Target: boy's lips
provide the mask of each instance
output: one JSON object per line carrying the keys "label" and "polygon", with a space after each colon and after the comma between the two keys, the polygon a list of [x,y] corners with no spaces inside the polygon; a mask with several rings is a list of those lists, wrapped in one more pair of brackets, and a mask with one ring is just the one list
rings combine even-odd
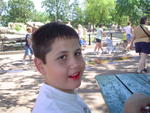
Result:
{"label": "boy's lips", "polygon": [[76,72],[78,73],[75,73],[69,76],[69,78],[74,79],[72,80],[76,80],[80,78],[80,72]]}

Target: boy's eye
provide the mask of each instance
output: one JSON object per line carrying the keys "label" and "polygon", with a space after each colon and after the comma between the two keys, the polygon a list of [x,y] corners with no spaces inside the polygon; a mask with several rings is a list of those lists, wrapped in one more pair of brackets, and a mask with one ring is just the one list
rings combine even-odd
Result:
{"label": "boy's eye", "polygon": [[75,55],[78,56],[82,55],[82,53],[80,52],[76,52]]}
{"label": "boy's eye", "polygon": [[67,56],[63,55],[59,57],[58,60],[63,60],[67,58],[65,57]]}

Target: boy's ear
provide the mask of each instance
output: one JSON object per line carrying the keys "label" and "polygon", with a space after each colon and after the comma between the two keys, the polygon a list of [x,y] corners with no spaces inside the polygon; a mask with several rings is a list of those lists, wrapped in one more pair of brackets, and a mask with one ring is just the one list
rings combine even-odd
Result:
{"label": "boy's ear", "polygon": [[38,58],[35,57],[34,60],[35,65],[38,71],[43,75],[45,75],[44,64],[42,60]]}

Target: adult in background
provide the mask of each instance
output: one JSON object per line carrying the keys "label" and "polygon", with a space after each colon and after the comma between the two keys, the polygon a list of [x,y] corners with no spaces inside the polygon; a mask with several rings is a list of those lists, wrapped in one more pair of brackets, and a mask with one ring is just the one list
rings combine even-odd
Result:
{"label": "adult in background", "polygon": [[136,52],[140,54],[140,58],[138,68],[137,73],[143,73],[147,72],[146,64],[146,60],[149,53],[150,55],[150,26],[148,26],[148,18],[145,16],[141,18],[140,21],[140,25],[138,25],[138,26],[134,28],[134,32],[133,39],[132,39],[130,47],[132,47],[134,41],[135,45],[135,48]]}
{"label": "adult in background", "polygon": [[27,33],[25,37],[25,45],[24,49],[25,47],[25,52],[23,58],[23,63],[25,63],[25,60],[28,55],[31,62],[33,52],[32,51],[32,46],[31,48],[32,44],[31,46],[32,42],[31,42],[32,28],[30,27],[27,28]]}
{"label": "adult in background", "polygon": [[80,39],[84,38],[83,37],[83,28],[81,24],[79,24],[77,29],[77,33],[78,33]]}
{"label": "adult in background", "polygon": [[82,25],[80,24],[79,23],[77,30],[77,32],[79,36],[80,40],[79,40],[83,50],[84,50],[86,46],[86,42],[83,35],[84,31],[84,29]]}
{"label": "adult in background", "polygon": [[103,54],[102,42],[101,44],[102,38],[102,37],[104,34],[102,26],[102,24],[100,24],[97,29],[96,42],[95,49],[94,47],[94,52],[99,52],[99,50],[100,48]]}

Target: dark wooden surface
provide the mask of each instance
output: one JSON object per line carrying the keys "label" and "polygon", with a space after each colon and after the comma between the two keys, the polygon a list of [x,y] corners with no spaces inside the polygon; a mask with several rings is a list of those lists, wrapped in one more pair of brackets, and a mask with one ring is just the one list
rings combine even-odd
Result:
{"label": "dark wooden surface", "polygon": [[128,99],[131,94],[136,93],[142,93],[150,96],[150,75],[139,74],[135,74],[133,73],[131,74],[123,74],[105,75],[98,75],[97,74],[96,79],[98,83],[105,101],[108,106],[110,113],[123,113],[123,109],[125,101]]}

